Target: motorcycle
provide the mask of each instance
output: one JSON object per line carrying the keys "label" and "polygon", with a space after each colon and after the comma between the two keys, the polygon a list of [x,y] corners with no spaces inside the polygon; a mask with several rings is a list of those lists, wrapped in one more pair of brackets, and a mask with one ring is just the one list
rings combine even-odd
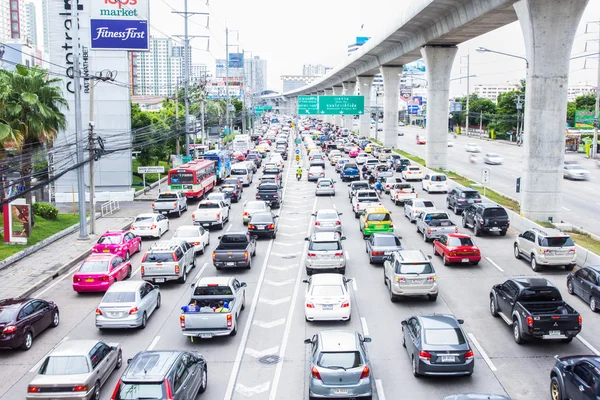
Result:
{"label": "motorcycle", "polygon": [[302,177],[302,173],[296,173],[296,177],[298,181],[300,181]]}

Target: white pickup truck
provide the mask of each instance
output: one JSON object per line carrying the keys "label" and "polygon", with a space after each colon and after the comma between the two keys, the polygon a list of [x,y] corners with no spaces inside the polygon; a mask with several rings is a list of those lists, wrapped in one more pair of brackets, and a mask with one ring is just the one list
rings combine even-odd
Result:
{"label": "white pickup truck", "polygon": [[372,206],[383,206],[379,197],[376,191],[372,190],[357,190],[352,198],[352,208],[355,214],[355,218],[359,218],[361,214],[365,213],[366,208]]}
{"label": "white pickup truck", "polygon": [[414,199],[418,197],[418,195],[415,191],[413,186],[408,183],[396,183],[390,187],[390,199],[393,201],[395,205],[399,205],[404,204],[405,201],[409,199]]}
{"label": "white pickup truck", "polygon": [[[180,318],[180,327],[184,336],[188,336],[193,343],[194,336],[203,339],[208,339],[217,336],[235,336],[238,329],[238,319],[241,312],[245,307],[245,297],[246,283],[229,276],[221,276],[219,277],[202,277],[193,285],[194,291],[189,304],[181,307],[182,311]],[[190,305],[195,301],[195,307]],[[224,306],[219,306],[221,301]]]}
{"label": "white pickup truck", "polygon": [[458,228],[451,220],[449,215],[445,211],[431,210],[433,211],[423,212],[417,217],[416,222],[417,232],[423,233],[423,238],[425,242],[438,238],[445,234],[458,233]]}
{"label": "white pickup truck", "polygon": [[199,225],[206,227],[217,225],[221,230],[224,225],[229,219],[229,208],[223,201],[203,200],[198,205],[198,209],[192,213],[192,218],[194,225]]}
{"label": "white pickup truck", "polygon": [[187,204],[187,198],[183,193],[179,192],[165,192],[159,194],[158,198],[152,203],[152,208],[155,213],[166,214],[176,213],[181,216],[182,211],[186,211],[188,207]]}

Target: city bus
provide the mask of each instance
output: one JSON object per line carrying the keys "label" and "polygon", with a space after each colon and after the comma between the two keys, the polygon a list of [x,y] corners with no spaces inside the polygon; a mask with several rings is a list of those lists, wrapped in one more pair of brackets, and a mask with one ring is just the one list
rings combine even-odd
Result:
{"label": "city bus", "polygon": [[211,190],[216,184],[216,173],[215,162],[211,160],[193,160],[168,171],[168,184],[171,191],[180,191],[184,193],[187,198],[201,198]]}
{"label": "city bus", "polygon": [[231,169],[231,151],[223,149],[221,150],[210,150],[199,156],[199,159],[211,160],[215,162],[216,172],[216,179],[217,183],[219,183],[230,175]]}
{"label": "city bus", "polygon": [[233,138],[233,152],[237,151],[246,154],[252,147],[252,142],[250,136],[246,134],[239,134]]}

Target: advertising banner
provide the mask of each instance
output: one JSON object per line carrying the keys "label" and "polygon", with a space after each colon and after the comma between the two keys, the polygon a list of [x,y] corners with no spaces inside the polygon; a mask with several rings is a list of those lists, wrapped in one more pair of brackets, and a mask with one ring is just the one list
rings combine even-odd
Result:
{"label": "advertising banner", "polygon": [[149,51],[149,0],[91,0],[90,16],[91,48],[95,50],[114,50]]}
{"label": "advertising banner", "polygon": [[576,110],[575,115],[575,127],[581,129],[594,129],[594,111],[580,110]]}
{"label": "advertising banner", "polygon": [[421,106],[423,103],[423,98],[420,96],[413,96],[412,99],[412,104],[415,105]]}
{"label": "advertising banner", "polygon": [[412,101],[412,89],[408,88],[410,89],[400,89],[400,98],[406,102],[408,103],[411,99]]}
{"label": "advertising banner", "polygon": [[4,222],[4,241],[12,243],[27,243],[27,239],[31,233],[31,206],[25,203],[25,199],[19,199],[3,206]]}
{"label": "advertising banner", "polygon": [[229,56],[229,68],[243,68],[244,66],[243,53],[230,53]]}

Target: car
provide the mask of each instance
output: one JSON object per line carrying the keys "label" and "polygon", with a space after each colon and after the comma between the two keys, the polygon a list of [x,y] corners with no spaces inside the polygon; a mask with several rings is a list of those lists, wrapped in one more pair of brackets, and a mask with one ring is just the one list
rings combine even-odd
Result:
{"label": "car", "polygon": [[336,172],[340,172],[342,169],[344,164],[351,162],[352,161],[348,158],[339,158],[335,166],[335,168]]}
{"label": "car", "polygon": [[235,185],[237,187],[239,194],[243,193],[244,187],[241,179],[236,177],[230,177],[223,180],[221,186],[231,185]]}
{"label": "car", "polygon": [[458,263],[476,265],[481,261],[481,254],[479,249],[473,242],[469,235],[457,233],[452,233],[450,234],[445,234],[433,241],[433,251],[434,255],[441,255],[444,265],[448,265],[452,263]]}
{"label": "car", "polygon": [[431,261],[431,256],[427,256],[422,250],[403,250],[393,252],[385,258],[383,271],[384,275],[384,282],[387,288],[391,302],[397,302],[400,297],[405,296],[427,296],[430,301],[436,301],[438,296],[437,276],[433,265]]}
{"label": "car", "polygon": [[467,152],[476,153],[480,153],[481,151],[481,147],[478,145],[474,143],[468,143],[465,148]]}
{"label": "car", "polygon": [[567,288],[569,294],[578,296],[587,302],[592,312],[596,312],[600,304],[600,266],[586,266],[569,273],[567,277]]}
{"label": "car", "polygon": [[176,350],[168,350],[158,351],[154,350],[138,352],[132,359],[128,360],[128,366],[119,380],[114,390],[111,400],[123,400],[136,399],[142,397],[146,399],[195,399],[197,395],[205,392],[207,388],[208,377],[207,370],[207,363],[203,356],[196,352],[192,352]]}
{"label": "car", "polygon": [[426,375],[441,376],[439,375],[457,376],[464,375],[468,376],[473,375],[475,358],[468,339],[461,326],[465,322],[449,314],[430,314],[413,316],[402,321],[402,343],[406,350],[412,366],[412,372],[415,377]]}
{"label": "car", "polygon": [[309,167],[307,177],[308,181],[318,181],[319,178],[324,178],[325,174],[324,169],[320,166],[311,166]]}
{"label": "car", "polygon": [[122,368],[122,351],[120,345],[116,343],[106,343],[96,340],[67,340],[59,343],[43,360],[36,374],[27,387],[27,400],[64,398],[101,399],[101,387],[109,378],[113,371]]}
{"label": "car", "polygon": [[389,177],[385,179],[385,184],[384,182],[383,186],[385,193],[389,193],[392,186],[397,183],[401,183],[402,181],[403,180],[399,177]]}
{"label": "car", "polygon": [[305,264],[307,275],[311,275],[316,271],[323,271],[332,270],[344,274],[346,269],[346,259],[341,241],[347,239],[336,232],[316,232],[310,237],[304,239],[309,242]]}
{"label": "car", "polygon": [[581,165],[575,164],[565,164],[563,167],[563,178],[571,180],[589,180],[590,176],[590,172],[584,169]]}
{"label": "car", "polygon": [[84,259],[77,270],[73,275],[72,282],[72,287],[77,293],[90,292],[104,292],[115,282],[130,278],[132,273],[132,265],[130,260],[125,260],[117,255],[109,254],[92,254]]}
{"label": "car", "polygon": [[428,193],[437,192],[448,193],[449,188],[448,187],[448,179],[445,174],[437,173],[433,173],[429,174],[426,174],[422,180],[422,189]]}
{"label": "car", "polygon": [[188,274],[196,266],[195,247],[188,244],[187,240],[177,239],[172,240],[156,242],[143,256],[141,264],[141,278],[146,281],[154,283],[164,283],[168,281],[176,280],[181,284],[186,282]]}
{"label": "car", "polygon": [[230,208],[231,208],[231,202],[232,204],[231,198],[223,193],[211,193],[206,196],[205,200],[217,201],[221,201]]}
{"label": "car", "polygon": [[497,232],[502,236],[505,236],[510,224],[510,219],[506,210],[500,205],[492,203],[475,203],[466,207],[462,213],[462,225],[464,228],[473,227],[474,233],[475,236],[479,236],[484,232],[488,233]]}
{"label": "car", "polygon": [[315,195],[317,196],[322,195],[326,195],[335,196],[335,182],[337,182],[330,178],[322,178],[318,179],[317,184],[315,188]]}
{"label": "car", "polygon": [[107,231],[100,237],[92,249],[92,253],[108,253],[117,255],[129,261],[131,255],[141,251],[141,238],[130,231],[118,230],[120,231]]}
{"label": "car", "polygon": [[277,233],[277,222],[278,216],[275,215],[268,211],[265,212],[254,212],[251,217],[248,223],[248,233],[259,237],[262,236],[267,236],[275,240]]}
{"label": "car", "polygon": [[0,349],[13,349],[20,348],[25,351],[30,349],[33,344],[34,338],[43,332],[48,328],[54,328],[58,326],[60,321],[60,314],[58,306],[54,302],[41,299],[29,298],[10,298],[0,300],[0,345]]}
{"label": "car", "polygon": [[210,245],[210,235],[209,231],[205,229],[202,226],[190,225],[179,226],[175,232],[172,239],[175,240],[181,239],[187,241],[189,245],[193,246],[196,254],[204,254],[206,247]]}
{"label": "car", "polygon": [[95,325],[98,329],[113,328],[121,329],[126,328],[145,328],[149,317],[161,306],[161,296],[159,286],[140,280],[128,280],[130,281],[117,282],[108,289],[95,311]]}
{"label": "car", "polygon": [[423,176],[424,176],[422,169],[418,166],[416,166],[408,165],[401,173],[402,178],[407,181],[412,180],[419,180],[419,181],[423,180]]}
{"label": "car", "polygon": [[425,145],[426,143],[426,136],[424,135],[417,135],[416,138],[416,144],[419,145]]}
{"label": "car", "polygon": [[371,338],[362,336],[359,332],[344,330],[324,330],[316,334],[310,339],[306,339],[304,343],[310,345],[309,386],[308,394],[310,399],[338,397],[358,399],[367,399],[372,398],[373,394],[374,381],[371,373],[372,369],[365,343],[371,342]]}
{"label": "car", "polygon": [[203,200],[198,203],[197,210],[192,213],[192,221],[194,225],[206,227],[218,226],[222,230],[225,224],[230,218],[230,209],[223,201],[217,200],[212,201],[210,200]]}
{"label": "car", "polygon": [[350,159],[351,158],[356,158],[360,152],[360,148],[358,147],[352,147],[349,152]]}
{"label": "car", "polygon": [[556,229],[545,228],[544,230],[536,228],[531,228],[518,235],[514,243],[514,255],[516,259],[523,258],[529,261],[533,271],[538,272],[541,266],[563,266],[567,270],[572,270],[576,264],[577,260],[576,248],[575,244],[569,235]]}
{"label": "car", "polygon": [[254,200],[244,202],[244,210],[242,214],[243,224],[247,225],[251,217],[254,212],[259,212],[270,211],[270,206],[264,201]]}
{"label": "car", "polygon": [[478,191],[474,189],[457,186],[448,193],[446,197],[446,207],[452,210],[457,215],[461,214],[470,204],[481,203],[482,199]]}
{"label": "car", "polygon": [[355,161],[358,165],[362,165],[363,164],[369,159],[369,155],[365,152],[359,152],[357,156],[356,157]]}
{"label": "car", "polygon": [[336,209],[319,209],[316,213],[310,214],[315,217],[313,233],[320,232],[338,232],[341,236],[342,230],[341,216],[344,213],[338,213]]}
{"label": "car", "polygon": [[600,357],[589,355],[576,355],[560,357],[555,355],[555,363],[550,373],[550,392],[552,400],[573,399],[585,400],[590,399],[597,399],[600,395],[600,389],[597,384],[600,380]]}
{"label": "car", "polygon": [[486,153],[483,160],[485,164],[494,165],[499,165],[503,164],[503,159],[499,154],[495,153]]}
{"label": "car", "polygon": [[418,215],[422,212],[429,212],[437,209],[434,204],[431,200],[420,198],[414,199],[409,199],[404,202],[404,214],[409,220],[412,223],[416,222]]}
{"label": "car", "polygon": [[129,229],[136,234],[135,235],[142,237],[151,237],[160,238],[163,234],[169,230],[169,222],[168,218],[161,214],[145,213],[137,216]]}
{"label": "car", "polygon": [[370,186],[368,181],[355,181],[349,184],[348,185],[348,196],[351,203],[352,199],[358,190],[369,190]]}
{"label": "car", "polygon": [[348,285],[352,280],[344,277],[343,275],[334,273],[325,273],[311,276],[308,280],[302,281],[308,284],[305,293],[305,321],[329,321],[334,320],[349,321],[351,318],[351,299]]}
{"label": "car", "polygon": [[390,212],[381,206],[368,206],[366,209],[364,214],[360,215],[359,224],[359,228],[364,238],[376,232],[394,232],[394,227]]}
{"label": "car", "polygon": [[365,239],[365,249],[371,264],[384,262],[387,257],[395,251],[403,250],[400,240],[401,238],[396,236],[393,232],[378,232],[371,235]]}
{"label": "car", "polygon": [[234,202],[237,203],[241,198],[241,193],[236,185],[228,184],[230,185],[221,185],[220,190],[230,201],[230,202]]}

